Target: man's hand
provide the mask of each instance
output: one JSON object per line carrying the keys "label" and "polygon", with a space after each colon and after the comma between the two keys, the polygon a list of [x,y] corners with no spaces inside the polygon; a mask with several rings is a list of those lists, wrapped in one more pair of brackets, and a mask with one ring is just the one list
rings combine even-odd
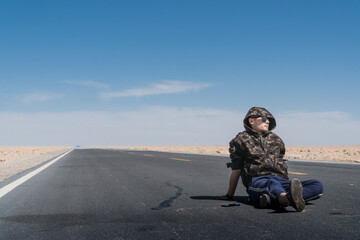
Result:
{"label": "man's hand", "polygon": [[233,196],[231,196],[227,194],[226,195],[220,196],[215,199],[220,200],[225,200],[232,201],[233,200]]}

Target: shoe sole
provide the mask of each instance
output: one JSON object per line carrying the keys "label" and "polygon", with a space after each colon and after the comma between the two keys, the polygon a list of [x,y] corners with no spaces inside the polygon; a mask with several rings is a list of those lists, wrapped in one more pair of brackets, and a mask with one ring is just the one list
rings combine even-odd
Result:
{"label": "shoe sole", "polygon": [[264,194],[260,196],[260,208],[267,208],[270,204],[271,200],[269,195],[265,194]]}
{"label": "shoe sole", "polygon": [[291,180],[291,187],[290,189],[291,193],[291,197],[294,203],[294,205],[293,207],[299,212],[303,211],[305,207],[305,202],[302,196],[303,188],[302,184],[301,183],[298,179],[294,178],[295,179]]}

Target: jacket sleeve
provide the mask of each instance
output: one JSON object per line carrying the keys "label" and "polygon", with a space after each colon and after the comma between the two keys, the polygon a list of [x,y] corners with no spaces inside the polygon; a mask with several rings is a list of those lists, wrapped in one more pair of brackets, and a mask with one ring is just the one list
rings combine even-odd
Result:
{"label": "jacket sleeve", "polygon": [[283,158],[285,156],[286,148],[285,149],[285,144],[281,138],[277,136],[278,137],[278,141],[280,146],[280,156],[278,157]]}
{"label": "jacket sleeve", "polygon": [[232,170],[240,169],[242,170],[244,166],[243,152],[242,149],[242,143],[238,138],[234,138],[234,139],[230,141],[229,146],[230,157],[232,164],[231,162],[231,166]]}

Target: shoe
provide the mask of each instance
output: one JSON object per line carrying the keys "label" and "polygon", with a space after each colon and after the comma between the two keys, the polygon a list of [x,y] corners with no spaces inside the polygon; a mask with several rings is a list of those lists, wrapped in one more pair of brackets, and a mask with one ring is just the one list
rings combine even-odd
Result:
{"label": "shoe", "polygon": [[298,179],[294,178],[295,179],[291,180],[290,186],[290,190],[289,194],[287,194],[290,204],[290,206],[294,207],[298,212],[300,212],[304,210],[305,206],[305,202],[302,196],[303,188],[302,184],[301,183]]}
{"label": "shoe", "polygon": [[260,197],[259,201],[260,207],[261,208],[266,208],[270,206],[271,200],[269,195],[267,194],[262,194]]}

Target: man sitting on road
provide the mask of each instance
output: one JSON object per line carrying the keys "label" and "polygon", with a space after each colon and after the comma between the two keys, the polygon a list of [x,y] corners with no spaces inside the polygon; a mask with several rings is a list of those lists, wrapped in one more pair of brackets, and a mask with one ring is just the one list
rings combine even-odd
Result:
{"label": "man sitting on road", "polygon": [[295,178],[290,181],[288,177],[287,166],[283,159],[285,152],[285,146],[281,138],[271,131],[276,127],[276,121],[272,114],[264,108],[254,107],[248,111],[243,123],[246,130],[238,134],[230,143],[230,154],[232,171],[227,194],[217,198],[224,200],[232,200],[237,186],[238,181],[240,176],[252,202],[259,203],[261,208],[266,208],[273,202],[283,207],[291,206],[300,212],[305,208],[305,202],[319,198],[323,192],[323,187],[321,182],[317,180],[312,180],[300,181]]}

